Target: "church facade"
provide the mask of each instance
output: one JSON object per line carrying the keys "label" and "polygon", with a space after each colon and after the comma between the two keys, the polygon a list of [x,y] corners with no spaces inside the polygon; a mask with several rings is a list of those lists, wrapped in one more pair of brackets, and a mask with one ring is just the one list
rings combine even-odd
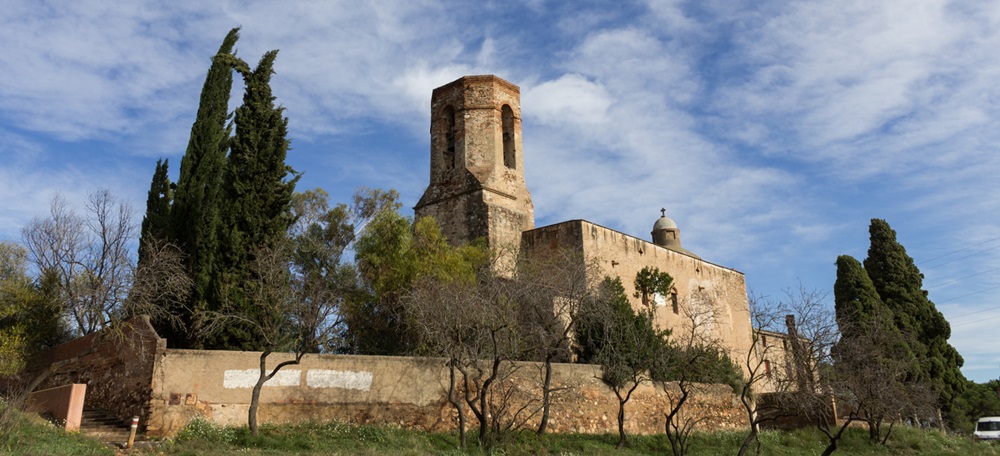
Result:
{"label": "church facade", "polygon": [[738,271],[706,261],[682,247],[679,227],[663,212],[653,225],[650,240],[641,239],[585,220],[571,220],[543,227],[534,227],[534,207],[524,177],[519,87],[495,76],[482,76],[467,76],[433,90],[431,106],[431,153],[430,184],[415,208],[415,217],[434,216],[451,243],[458,244],[484,238],[490,247],[505,254],[501,261],[514,262],[518,252],[524,255],[543,254],[546,250],[569,249],[588,259],[595,259],[600,266],[588,280],[596,284],[606,276],[619,277],[636,309],[643,307],[640,298],[632,296],[635,275],[646,266],[668,273],[674,278],[674,287],[669,296],[654,296],[648,303],[656,314],[656,325],[681,337],[694,331],[721,344],[738,365],[746,365],[746,358],[754,343],[744,275]]}

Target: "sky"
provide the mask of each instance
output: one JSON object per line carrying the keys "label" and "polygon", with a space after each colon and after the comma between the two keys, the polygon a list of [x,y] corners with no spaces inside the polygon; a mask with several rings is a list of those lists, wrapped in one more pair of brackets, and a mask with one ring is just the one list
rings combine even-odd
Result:
{"label": "sky", "polygon": [[[347,201],[358,186],[398,189],[409,212],[429,181],[430,91],[464,75],[494,74],[520,86],[526,180],[535,206],[536,227],[580,218],[645,239],[663,207],[680,228],[684,247],[712,262],[742,271],[753,294],[778,301],[788,288],[824,291],[831,306],[837,255],[867,256],[869,219],[885,218],[925,276],[924,287],[952,325],[951,342],[965,358],[964,375],[980,382],[1000,377],[1000,113],[1000,3],[976,1],[842,0],[561,1],[521,0],[467,2],[424,0],[279,2],[221,0],[160,2],[0,0],[0,240],[20,241],[22,227],[45,212],[56,193],[81,210],[87,193],[108,188],[142,214],[156,159],[167,158],[175,180],[210,60],[231,27],[242,26],[237,54],[252,64],[270,49],[280,49],[271,85],[290,122],[288,163],[303,174],[297,189],[324,188],[334,201]],[[237,80],[229,109],[239,105],[242,87]]]}

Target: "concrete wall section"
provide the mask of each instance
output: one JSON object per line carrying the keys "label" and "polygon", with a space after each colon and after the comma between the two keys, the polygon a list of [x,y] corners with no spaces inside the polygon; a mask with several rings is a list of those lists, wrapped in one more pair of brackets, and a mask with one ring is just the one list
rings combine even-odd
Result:
{"label": "concrete wall section", "polygon": [[63,423],[65,431],[79,431],[83,412],[86,390],[86,384],[71,384],[34,392],[29,395],[27,410],[38,413],[49,413],[58,421]]}

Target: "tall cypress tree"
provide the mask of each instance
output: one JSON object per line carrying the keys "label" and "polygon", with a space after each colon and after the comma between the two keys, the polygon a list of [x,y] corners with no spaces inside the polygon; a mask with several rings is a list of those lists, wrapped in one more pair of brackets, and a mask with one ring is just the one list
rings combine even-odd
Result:
{"label": "tall cypress tree", "polygon": [[[165,242],[170,242],[170,215],[172,196],[171,182],[168,175],[168,162],[165,158],[157,161],[147,198],[146,212],[142,221],[138,257],[138,268],[144,268],[150,245],[158,245]],[[168,322],[153,317],[151,323],[159,335],[170,341],[177,340],[180,332]],[[157,305],[169,312],[177,312],[178,309],[164,302],[158,302]]]}
{"label": "tall cypress tree", "polygon": [[864,263],[864,268],[881,300],[892,313],[895,324],[907,341],[920,363],[921,374],[931,381],[940,398],[943,409],[947,412],[953,399],[963,391],[967,382],[960,370],[963,363],[961,356],[947,341],[950,336],[950,326],[922,288],[923,276],[903,246],[898,243],[895,232],[884,219],[872,219],[870,227],[870,249]]}
{"label": "tall cypress tree", "polygon": [[836,319],[841,332],[841,340],[878,335],[879,340],[893,345],[881,352],[873,351],[872,355],[890,354],[907,358],[896,360],[912,362],[911,371],[919,372],[914,353],[907,340],[895,326],[893,313],[882,301],[871,279],[859,261],[849,255],[843,255],[837,258],[837,278],[834,286]]}
{"label": "tall cypress tree", "polygon": [[[871,280],[859,261],[848,255],[841,255],[836,260],[837,276],[834,288],[836,317],[841,330],[845,337],[850,337],[849,333],[862,328],[864,322],[882,317],[891,318],[891,313],[888,313]],[[886,319],[883,323],[890,321]]]}
{"label": "tall cypress tree", "polygon": [[[235,112],[235,131],[226,168],[223,186],[223,197],[226,203],[222,213],[222,222],[219,226],[219,255],[215,277],[216,305],[226,305],[228,311],[252,318],[260,309],[250,308],[245,295],[256,284],[250,266],[255,258],[255,252],[261,249],[274,248],[285,237],[292,220],[290,209],[291,199],[298,176],[285,162],[289,142],[287,138],[287,120],[283,115],[283,108],[275,106],[270,84],[274,61],[277,54],[276,50],[265,54],[252,72],[244,62],[231,56],[227,58],[244,79],[246,88],[242,105]],[[248,331],[237,324],[228,326],[210,345],[219,348],[256,349],[258,340]]]}
{"label": "tall cypress tree", "polygon": [[162,159],[157,161],[147,198],[146,212],[143,218],[141,226],[139,258],[140,264],[144,258],[144,251],[143,246],[154,240],[161,241],[167,240],[170,222],[170,213],[172,198],[171,182],[168,175],[168,160]]}
{"label": "tall cypress tree", "polygon": [[208,72],[202,91],[197,117],[191,128],[191,133],[186,152],[181,162],[181,168],[170,216],[172,237],[186,255],[187,267],[195,285],[186,314],[182,318],[189,331],[170,340],[172,347],[193,348],[199,347],[201,343],[192,331],[198,326],[197,314],[209,307],[208,300],[218,244],[217,238],[222,177],[232,128],[227,124],[229,119],[228,102],[232,86],[232,69],[230,60],[219,56],[230,56],[239,37],[239,28],[234,28],[227,34]]}

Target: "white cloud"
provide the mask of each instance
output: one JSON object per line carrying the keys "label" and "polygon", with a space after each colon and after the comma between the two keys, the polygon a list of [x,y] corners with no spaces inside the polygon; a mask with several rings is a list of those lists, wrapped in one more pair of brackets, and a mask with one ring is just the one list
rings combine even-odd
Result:
{"label": "white cloud", "polygon": [[578,74],[566,74],[555,80],[548,81],[522,91],[522,101],[531,107],[529,115],[532,121],[537,122],[541,125],[573,124],[579,127],[591,128],[607,122],[607,112],[613,101],[602,85],[593,82]]}
{"label": "white cloud", "polygon": [[[7,236],[46,204],[53,191],[82,194],[104,185],[142,204],[155,156],[169,156],[176,173],[211,55],[230,26],[243,25],[238,55],[252,64],[267,50],[280,48],[272,88],[290,119],[294,166],[307,173],[303,185],[327,187],[334,196],[357,183],[398,187],[414,200],[426,182],[428,108],[431,89],[467,74],[495,73],[521,85],[526,172],[540,224],[580,217],[645,238],[661,206],[681,225],[684,245],[713,261],[742,269],[760,290],[772,294],[803,273],[805,282],[832,285],[832,262],[839,253],[865,254],[868,217],[889,217],[915,256],[961,247],[998,231],[1000,123],[1000,66],[994,55],[1000,44],[1000,6],[981,2],[802,2],[644,1],[610,7],[539,1],[469,4],[431,1],[275,3],[230,1],[130,5],[87,0],[73,3],[10,1],[0,22],[0,67],[0,196],[0,232]],[[993,251],[967,268],[982,271],[1000,259]],[[961,271],[931,270],[935,278],[961,277]]]}

